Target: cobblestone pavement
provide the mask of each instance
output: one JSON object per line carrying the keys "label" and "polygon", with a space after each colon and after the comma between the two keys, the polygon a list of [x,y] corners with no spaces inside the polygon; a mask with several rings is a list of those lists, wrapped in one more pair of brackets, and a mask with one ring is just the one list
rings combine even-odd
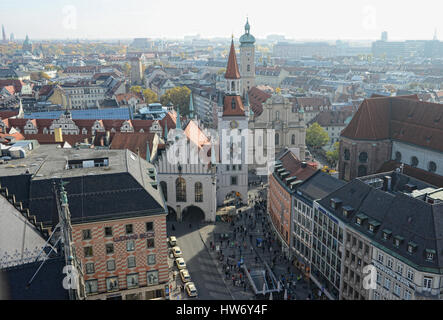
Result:
{"label": "cobblestone pavement", "polygon": [[[283,299],[284,285],[287,289],[287,299],[306,299],[312,295],[310,286],[305,280],[301,278],[300,271],[281,255],[281,251],[273,237],[270,233],[270,227],[266,217],[262,210],[248,207],[242,209],[235,222],[230,223],[224,222],[218,222],[215,224],[205,226],[200,229],[200,233],[202,240],[205,244],[211,256],[216,262],[217,268],[234,299],[263,299],[264,297],[256,297],[247,280],[248,285],[245,292],[244,286],[235,286],[231,275],[240,275],[234,270],[228,273],[225,268],[227,267],[227,257],[232,255],[236,264],[242,257],[247,269],[264,268],[264,261],[271,267],[276,278],[281,280],[281,286],[282,290],[280,294],[273,293],[273,299]],[[226,233],[233,233],[230,241],[226,240],[222,241],[216,241],[215,234],[224,234]],[[261,246],[258,246],[256,238],[263,239]],[[217,244],[221,250],[221,253],[216,250]],[[219,260],[221,254],[224,260]]]}

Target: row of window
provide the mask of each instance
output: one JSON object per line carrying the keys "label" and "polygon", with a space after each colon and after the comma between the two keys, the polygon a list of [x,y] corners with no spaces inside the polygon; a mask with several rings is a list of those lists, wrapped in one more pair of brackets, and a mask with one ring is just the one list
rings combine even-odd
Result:
{"label": "row of window", "polygon": [[[429,161],[428,164],[428,168],[427,168],[429,172],[436,172],[437,170],[437,164],[433,161]],[[413,167],[417,167],[419,163],[419,159],[415,156],[412,156],[410,160],[410,165]],[[395,159],[397,162],[401,162],[402,158],[402,154],[401,153],[397,151],[395,154]]]}
{"label": "row of window", "polygon": [[[186,202],[187,197],[186,196],[186,182],[184,178],[180,177],[176,179],[176,202]],[[203,186],[201,182],[196,182],[194,186],[195,196],[195,202],[203,202]],[[166,202],[167,200],[168,202],[167,183],[163,181],[162,181],[160,182],[161,188]]]}
{"label": "row of window", "polygon": [[[275,133],[275,145],[279,145],[280,144],[279,133]],[[296,137],[294,133],[291,137],[291,144],[294,145],[296,144]]]}
{"label": "row of window", "polygon": [[[82,230],[82,239],[84,240],[88,240],[92,239],[92,233],[91,229],[86,229]],[[112,237],[113,235],[113,227],[111,226],[107,226],[109,227],[104,227],[104,236],[107,237]],[[126,235],[129,235],[134,234],[134,228],[133,224],[129,224],[125,225],[125,231]],[[145,224],[145,228],[146,232],[153,232],[154,230],[154,222],[146,222]]]}
{"label": "row of window", "polygon": [[[116,276],[106,278],[106,288],[108,292],[117,291],[121,289],[125,289],[119,286],[119,280],[117,276]],[[139,287],[139,273],[134,273],[126,275],[126,289],[129,289],[135,288]],[[85,282],[86,294],[94,294],[98,293],[98,279],[92,279],[90,280],[86,280]],[[146,273],[147,277],[147,286],[159,285],[158,272],[159,271],[155,270],[153,271],[149,271]]]}
{"label": "row of window", "polygon": [[[86,258],[91,257],[93,257],[93,247],[91,246],[87,246],[83,248],[84,250],[84,255]],[[133,240],[128,240],[126,243],[126,248],[127,252],[130,252],[135,250],[135,241]],[[146,240],[146,247],[147,249],[151,249],[155,248],[155,242],[154,238],[150,238]],[[105,245],[106,250],[106,254],[113,254],[114,252],[114,243],[110,243]]]}
{"label": "row of window", "polygon": [[[85,270],[86,274],[94,274],[95,272],[95,263],[91,262],[87,262],[89,263],[85,263]],[[114,259],[113,259],[106,261],[106,263],[107,271],[112,272],[110,271],[115,271],[116,267],[116,264]],[[127,267],[130,268],[135,268],[136,266],[136,258],[135,256],[131,256],[127,258]],[[151,255],[147,255],[147,266],[151,266],[156,264],[156,255],[154,254],[149,254]]]}
{"label": "row of window", "polygon": [[[414,281],[414,272],[412,269],[408,268],[406,272],[406,278],[412,282]],[[403,264],[399,262],[397,262],[395,272],[402,276],[403,276]],[[392,258],[388,257],[387,256],[386,261],[386,265],[389,269],[394,270],[394,263]],[[382,264],[384,264],[384,254],[380,251],[378,251],[377,256],[377,261]]]}

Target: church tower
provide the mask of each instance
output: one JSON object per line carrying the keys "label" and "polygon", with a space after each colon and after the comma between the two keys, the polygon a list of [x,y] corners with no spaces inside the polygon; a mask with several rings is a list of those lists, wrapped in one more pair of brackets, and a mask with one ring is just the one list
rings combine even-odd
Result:
{"label": "church tower", "polygon": [[247,18],[247,21],[245,27],[245,33],[240,38],[240,66],[242,81],[243,90],[242,95],[244,96],[244,92],[249,92],[250,89],[255,86],[255,38],[250,33],[250,26]]}
{"label": "church tower", "polygon": [[224,96],[220,96],[218,107],[218,125],[219,135],[220,161],[218,173],[217,205],[222,205],[226,199],[230,199],[239,200],[240,202],[247,203],[248,197],[248,187],[247,138],[240,135],[248,132],[249,110],[249,103],[244,104],[241,96],[242,92],[242,83],[240,74],[233,40],[232,40],[225,77],[226,85],[226,90]]}

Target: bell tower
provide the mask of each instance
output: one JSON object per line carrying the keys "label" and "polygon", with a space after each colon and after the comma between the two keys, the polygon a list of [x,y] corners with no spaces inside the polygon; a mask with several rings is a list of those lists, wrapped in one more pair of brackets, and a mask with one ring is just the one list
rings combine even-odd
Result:
{"label": "bell tower", "polygon": [[219,142],[220,153],[221,157],[217,172],[218,176],[217,205],[222,205],[226,199],[230,198],[243,203],[247,203],[248,197],[248,169],[247,152],[248,150],[247,137],[241,136],[248,133],[249,111],[249,102],[244,103],[242,97],[242,81],[239,70],[233,38],[232,39],[225,76],[226,86],[225,94],[219,96],[218,109],[218,120]]}
{"label": "bell tower", "polygon": [[250,34],[250,27],[248,19],[245,26],[245,32],[240,38],[240,71],[242,79],[242,85],[243,89],[242,93],[243,97],[245,92],[249,92],[250,89],[255,86],[255,37]]}

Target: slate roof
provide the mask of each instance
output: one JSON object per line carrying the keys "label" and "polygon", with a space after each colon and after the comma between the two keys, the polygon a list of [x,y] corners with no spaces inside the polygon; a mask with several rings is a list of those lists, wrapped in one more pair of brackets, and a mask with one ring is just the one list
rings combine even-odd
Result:
{"label": "slate roof", "polygon": [[[443,273],[443,246],[443,203],[431,205],[420,199],[414,198],[404,193],[406,184],[411,183],[415,184],[421,189],[430,186],[424,183],[402,174],[393,172],[389,174],[392,178],[392,192],[383,191],[370,186],[361,179],[355,179],[320,200],[319,204],[345,223],[374,241],[375,245],[380,247],[412,266],[425,271]],[[436,257],[433,262],[426,260],[425,249],[431,249],[436,251]],[[361,226],[356,223],[356,217],[360,213],[369,217]],[[336,209],[331,208],[331,201],[334,197],[340,199],[343,203]],[[354,212],[345,217],[341,211],[345,205],[354,208]],[[411,241],[418,245],[413,255],[408,252],[408,245]],[[367,225],[372,221],[380,223],[373,234]],[[385,229],[392,231],[392,238],[383,241],[383,233]],[[396,235],[404,238],[399,247],[395,246],[393,240]],[[379,177],[387,174],[383,173]]]}
{"label": "slate roof", "polygon": [[[149,176],[148,169],[154,167],[128,150],[58,149],[53,145],[42,145],[33,151],[27,158],[9,161],[9,164],[15,164],[14,168],[8,168],[5,164],[0,166],[0,181],[2,185],[8,187],[16,196],[16,200],[22,202],[24,207],[29,208],[33,215],[46,226],[51,226],[57,216],[52,191],[52,181],[62,179],[69,182],[66,187],[71,213],[71,220],[73,224],[90,221],[98,221],[121,218],[165,213],[164,203],[159,190],[154,188],[151,183],[156,183]],[[104,158],[109,158],[109,167],[98,167],[65,170],[66,161],[85,159]],[[25,174],[26,170],[29,170],[29,174]]]}
{"label": "slate roof", "polygon": [[29,280],[31,279],[41,263],[41,262],[30,263],[5,269],[0,270],[0,280],[5,282],[5,298],[11,300],[69,300],[69,291],[63,288],[63,280],[66,276],[66,274],[62,272],[65,265],[64,257],[59,256],[47,260],[31,284],[28,288],[26,286]]}
{"label": "slate roof", "polygon": [[352,119],[353,114],[353,110],[339,110],[335,111],[323,111],[316,115],[309,123],[310,124],[317,122],[320,126],[324,127],[328,127],[337,126],[341,127],[345,126],[347,122],[345,121],[350,121],[348,120]]}
{"label": "slate roof", "polygon": [[[72,118],[75,119],[114,119],[127,120],[131,117],[129,109],[125,107],[121,108],[114,108],[98,109],[76,110],[71,110]],[[61,114],[65,111],[50,111],[46,112],[41,112],[25,113],[24,118],[27,119],[59,119]]]}
{"label": "slate roof", "polygon": [[337,179],[326,173],[319,170],[316,173],[307,179],[301,184],[297,188],[298,191],[302,192],[303,196],[313,201],[314,200],[321,199],[329,194],[334,191],[342,187],[346,184],[344,181]]}

